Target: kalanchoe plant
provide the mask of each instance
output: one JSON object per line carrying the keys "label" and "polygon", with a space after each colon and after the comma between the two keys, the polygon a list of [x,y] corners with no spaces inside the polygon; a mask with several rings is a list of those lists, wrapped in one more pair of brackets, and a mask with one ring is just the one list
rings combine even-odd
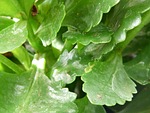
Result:
{"label": "kalanchoe plant", "polygon": [[150,113],[150,100],[149,96],[150,92],[150,38],[150,0],[1,0],[0,3],[0,113],[104,113],[108,112],[121,113]]}

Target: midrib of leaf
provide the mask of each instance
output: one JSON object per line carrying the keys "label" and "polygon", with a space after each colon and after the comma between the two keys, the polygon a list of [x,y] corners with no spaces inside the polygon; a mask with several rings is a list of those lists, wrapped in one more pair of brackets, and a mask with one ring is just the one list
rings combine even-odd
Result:
{"label": "midrib of leaf", "polygon": [[[33,91],[33,88],[36,81],[37,80],[37,78],[39,75],[38,74],[39,73],[39,70],[37,69],[38,70],[34,69],[32,71],[31,75],[33,76],[33,75],[35,75],[32,80],[28,90],[28,93],[26,95],[25,99],[22,101],[22,103],[21,103],[22,105],[21,106],[23,107],[20,109],[19,113],[24,113],[23,111],[24,111],[24,109],[27,109],[25,108],[26,107],[26,105],[28,103],[28,100],[29,100],[30,96]],[[36,72],[35,71],[36,71]],[[34,74],[35,73],[35,74]],[[33,75],[32,75],[33,74]],[[32,78],[32,77],[31,78]]]}

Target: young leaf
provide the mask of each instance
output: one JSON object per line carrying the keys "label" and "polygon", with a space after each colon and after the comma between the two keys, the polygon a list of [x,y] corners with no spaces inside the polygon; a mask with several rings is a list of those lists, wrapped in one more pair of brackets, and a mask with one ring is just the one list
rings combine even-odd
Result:
{"label": "young leaf", "polygon": [[116,103],[120,104],[124,104],[126,100],[130,102],[133,96],[132,93],[136,93],[135,85],[132,81],[128,76],[123,67],[122,61],[120,55],[114,53],[112,57],[107,61],[103,62],[99,61],[95,62],[88,67],[87,68],[85,71],[86,73],[82,76],[82,80],[86,83],[83,84],[83,90],[87,93],[87,97],[88,97],[91,103],[98,105],[104,105],[111,106],[116,104]]}
{"label": "young leaf", "polygon": [[52,41],[56,38],[57,32],[58,32],[60,28],[65,15],[65,8],[63,4],[60,4],[56,5],[51,8],[50,9],[43,21],[38,29],[36,33],[37,35],[41,40],[44,46],[46,46],[50,45]]}
{"label": "young leaf", "polygon": [[20,5],[22,9],[26,14],[28,17],[29,13],[32,13],[30,12],[35,0],[17,0]]}
{"label": "young leaf", "polygon": [[79,111],[77,112],[82,113],[106,113],[106,112],[102,106],[100,106],[94,105],[90,103],[87,97],[85,97],[81,99],[77,99],[75,102],[77,105],[79,109]]}
{"label": "young leaf", "polygon": [[26,26],[26,23],[27,25],[26,21],[20,21],[0,31],[0,53],[3,53],[14,50],[16,48],[17,48],[23,44],[26,40],[28,34]]}
{"label": "young leaf", "polygon": [[1,82],[0,89],[0,112],[3,113],[51,113],[53,112],[58,113],[65,113],[69,112],[72,113],[76,113],[76,106],[73,102],[73,101],[76,97],[77,96],[73,93],[69,92],[68,89],[64,88],[60,88],[55,84],[51,81],[50,82],[49,78],[44,75],[42,71],[33,69],[20,75],[17,75],[8,73],[0,72],[0,84]]}
{"label": "young leaf", "polygon": [[67,13],[63,23],[65,25],[74,27],[80,30],[80,31],[84,31],[86,32],[88,31],[93,27],[99,24],[102,18],[103,13],[107,13],[110,9],[110,8],[115,5],[120,1],[118,0],[91,0],[93,1],[89,0],[85,0],[87,1],[81,0],[72,0],[72,2],[69,2],[65,1],[66,7],[66,11]]}

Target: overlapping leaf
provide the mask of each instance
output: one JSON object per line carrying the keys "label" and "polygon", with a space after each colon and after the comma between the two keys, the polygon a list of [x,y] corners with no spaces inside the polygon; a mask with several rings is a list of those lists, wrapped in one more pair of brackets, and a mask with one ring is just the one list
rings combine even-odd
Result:
{"label": "overlapping leaf", "polygon": [[57,32],[58,32],[60,28],[65,15],[65,8],[63,4],[58,4],[50,8],[48,12],[46,17],[45,17],[38,30],[37,31],[37,35],[41,40],[44,46],[46,46],[50,45],[52,41],[56,38]]}
{"label": "overlapping leaf", "polygon": [[12,25],[11,25],[8,27],[0,31],[0,53],[4,53],[12,50],[22,45],[26,40],[28,34],[26,26],[26,23],[27,25],[26,21],[21,21],[16,23]]}
{"label": "overlapping leaf", "polygon": [[[84,73],[84,69],[86,65],[87,64],[83,61],[81,60],[84,58],[79,57],[77,53],[76,54],[76,50],[73,50],[69,52],[65,51],[64,51],[62,55],[60,55],[60,56],[56,63],[53,67],[52,78],[56,81],[62,81],[64,83],[70,83],[74,81],[76,76],[80,76]],[[88,62],[87,60],[86,62]],[[83,62],[85,63],[82,63]]]}
{"label": "overlapping leaf", "polygon": [[115,6],[113,14],[109,14],[111,15],[108,17],[112,19],[108,19],[109,26],[110,26],[114,29],[115,33],[114,34],[114,38],[117,44],[118,43],[124,41],[126,38],[126,32],[134,28],[140,24],[141,22],[141,18],[142,18],[141,14],[149,10],[150,9],[149,0],[141,0],[143,1],[135,0],[122,0],[122,2],[121,0],[117,6]]}
{"label": "overlapping leaf", "polygon": [[93,1],[89,0],[85,0],[87,1],[81,0],[73,0],[70,2],[62,0],[63,1],[65,2],[66,8],[67,13],[65,19],[63,23],[65,25],[74,27],[80,30],[81,31],[88,31],[94,26],[98,25],[102,18],[103,13],[107,13],[110,9],[110,8],[115,5],[120,1],[118,0],[91,0]]}
{"label": "overlapping leaf", "polygon": [[0,31],[5,28],[9,26],[14,23],[14,21],[10,19],[2,17],[0,17]]}
{"label": "overlapping leaf", "polygon": [[101,43],[107,43],[111,41],[111,35],[112,35],[111,31],[107,30],[109,29],[105,27],[105,26],[101,24],[93,28],[88,32],[86,33],[82,33],[74,31],[69,31],[63,34],[63,37],[67,38],[65,39],[67,40],[71,43],[73,44],[78,43],[85,45],[87,45],[92,42],[92,43],[96,44]]}
{"label": "overlapping leaf", "polygon": [[59,113],[68,113],[66,112],[72,113],[76,113],[76,106],[73,102],[73,101],[76,97],[77,96],[73,93],[69,92],[68,89],[64,88],[63,89],[59,88],[56,84],[52,83],[43,73],[42,71],[33,69],[20,75],[11,74],[2,72],[0,74],[0,84],[1,82],[0,89],[0,112],[3,113],[54,113],[52,112]]}
{"label": "overlapping leaf", "polygon": [[103,105],[111,106],[116,104],[116,103],[120,104],[124,104],[126,100],[130,102],[133,96],[132,93],[136,93],[135,85],[132,81],[128,76],[122,65],[121,56],[114,53],[112,57],[107,61],[103,62],[98,61],[93,63],[88,67],[87,67],[89,71],[82,76],[82,80],[85,82],[83,86],[83,90],[86,92],[88,97],[92,104]]}
{"label": "overlapping leaf", "polygon": [[90,103],[87,97],[85,97],[81,99],[78,99],[75,101],[79,109],[79,111],[77,112],[82,113],[106,113],[103,107],[101,106],[94,105]]}
{"label": "overlapping leaf", "polygon": [[117,113],[149,113],[150,111],[149,107],[150,109],[150,97],[149,99],[150,91],[150,85],[146,86],[133,100],[133,101],[126,106],[125,109],[124,109],[120,112]]}
{"label": "overlapping leaf", "polygon": [[26,17],[28,15],[30,10],[31,10],[31,8],[35,0],[27,0],[29,1],[25,0],[20,0],[22,1],[18,0],[1,0],[0,3],[0,15],[6,16],[17,17],[18,18],[19,16],[19,18],[26,13]]}
{"label": "overlapping leaf", "polygon": [[131,61],[127,63],[126,62],[125,68],[127,72],[130,76],[132,78],[139,83],[145,85],[149,83],[150,83],[150,54],[149,49],[150,51],[150,47],[148,44],[143,51],[134,59]]}

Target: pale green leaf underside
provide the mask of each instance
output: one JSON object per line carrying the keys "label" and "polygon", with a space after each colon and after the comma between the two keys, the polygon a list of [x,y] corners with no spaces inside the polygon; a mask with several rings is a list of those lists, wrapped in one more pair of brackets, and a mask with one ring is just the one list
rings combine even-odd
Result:
{"label": "pale green leaf underside", "polygon": [[73,102],[73,101],[76,97],[76,95],[75,94],[68,91],[68,89],[64,88],[60,89],[56,84],[57,83],[53,84],[40,70],[36,70],[36,72],[32,70],[33,71],[26,72],[20,75],[16,75],[7,73],[0,73],[0,84],[1,82],[0,91],[1,89],[0,96],[0,112],[3,113],[76,113],[76,106]]}
{"label": "pale green leaf underside", "polygon": [[52,7],[47,14],[47,15],[41,24],[38,30],[37,31],[37,35],[41,40],[44,46],[47,46],[51,44],[54,39],[55,39],[60,28],[65,15],[65,8],[63,4],[59,4],[57,5]]}
{"label": "pale green leaf underside", "polygon": [[16,48],[22,45],[26,40],[28,33],[26,27],[26,23],[27,25],[26,21],[20,21],[16,23],[12,25],[11,25],[8,27],[0,31],[0,53],[4,53],[10,51],[11,51]]}
{"label": "pale green leaf underside", "polygon": [[86,33],[82,33],[73,31],[69,31],[63,34],[63,37],[67,38],[65,39],[67,40],[71,43],[73,44],[78,43],[85,45],[87,45],[92,42],[92,43],[96,44],[101,43],[107,43],[111,41],[111,37],[112,33],[107,29],[109,28],[107,28],[103,25],[102,24],[93,28],[88,32]]}
{"label": "pale green leaf underside", "polygon": [[118,0],[88,0],[84,1],[86,0],[72,0],[72,2],[69,2],[65,1],[67,14],[66,15],[65,19],[63,23],[65,25],[74,27],[80,30],[81,31],[88,31],[93,27],[99,24],[102,18],[103,13],[107,13],[110,9],[110,8],[115,5],[120,1]]}
{"label": "pale green leaf underside", "polygon": [[83,90],[86,92],[88,97],[91,102],[92,103],[98,105],[104,105],[111,106],[116,104],[116,103],[120,104],[124,104],[126,100],[130,102],[133,96],[132,93],[136,93],[135,85],[128,76],[125,71],[121,62],[121,56],[116,54],[113,58],[109,59],[109,61],[103,62],[95,62],[90,66],[91,70],[90,68],[91,71],[86,73],[82,76],[82,80],[85,82],[83,86]]}

